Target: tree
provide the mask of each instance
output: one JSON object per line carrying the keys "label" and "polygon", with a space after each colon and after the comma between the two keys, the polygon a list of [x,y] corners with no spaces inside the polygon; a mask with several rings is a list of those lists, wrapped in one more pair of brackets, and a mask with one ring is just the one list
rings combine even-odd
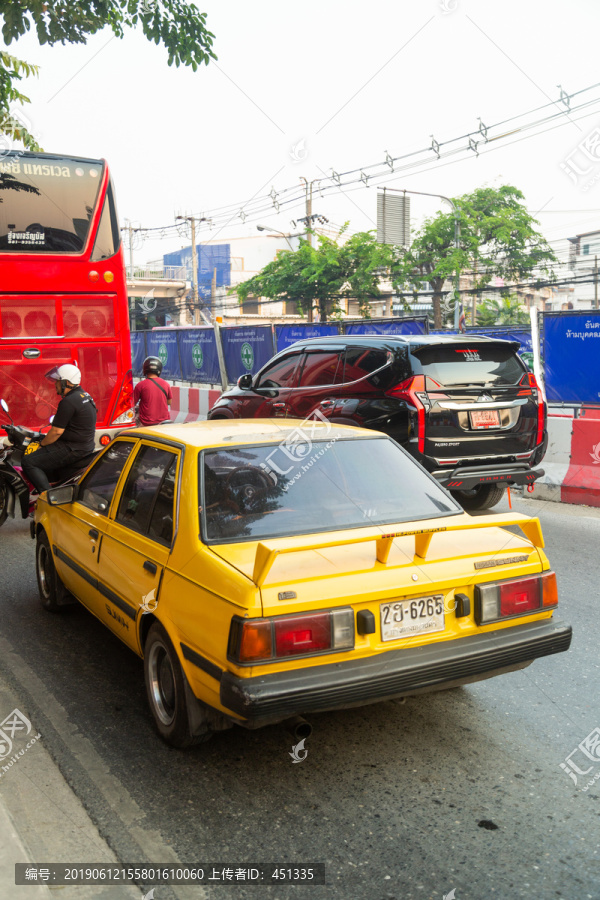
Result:
{"label": "tree", "polygon": [[412,280],[419,285],[428,283],[433,291],[434,324],[436,328],[442,327],[441,300],[444,282],[454,277],[456,272],[470,272],[473,276],[475,288],[483,289],[495,275],[509,282],[536,275],[552,277],[551,263],[558,261],[543,236],[533,227],[539,224],[526,209],[522,192],[512,185],[504,185],[498,189],[484,187],[455,199],[460,223],[459,248],[455,247],[455,213],[443,213],[426,221],[415,237],[409,252],[412,264]]}
{"label": "tree", "polygon": [[[163,43],[168,52],[168,65],[190,65],[195,72],[201,63],[208,64],[209,60],[216,57],[212,50],[213,34],[206,29],[206,14],[199,11],[197,7],[182,0],[92,0],[88,3],[70,2],[57,0],[0,0],[0,16],[2,20],[2,34],[6,45],[30,31],[34,27],[40,44],[87,43],[88,38],[108,25],[117,37],[123,37],[125,27],[133,27],[139,22],[146,37],[157,44]],[[22,79],[39,73],[39,68],[0,51],[0,134],[5,134],[9,139],[21,141],[28,150],[40,149],[27,127],[11,110],[12,103],[29,103],[30,99],[20,92],[19,84]]]}
{"label": "tree", "polygon": [[481,326],[528,324],[530,320],[528,313],[522,309],[518,296],[513,294],[502,298],[499,300],[487,299],[483,301],[481,305],[477,307],[476,314],[477,324]]}
{"label": "tree", "polygon": [[317,235],[317,247],[312,246],[303,238],[297,251],[282,251],[275,260],[265,266],[257,275],[237,286],[237,295],[242,303],[251,295],[292,302],[305,314],[314,309],[318,310],[321,321],[341,315],[341,300],[347,298],[358,300],[361,314],[369,318],[371,301],[382,298],[380,286],[382,275],[391,279],[393,284],[405,278],[404,254],[400,248],[378,243],[373,232],[358,232],[342,243],[339,239],[347,229],[348,222],[334,239],[323,235]]}

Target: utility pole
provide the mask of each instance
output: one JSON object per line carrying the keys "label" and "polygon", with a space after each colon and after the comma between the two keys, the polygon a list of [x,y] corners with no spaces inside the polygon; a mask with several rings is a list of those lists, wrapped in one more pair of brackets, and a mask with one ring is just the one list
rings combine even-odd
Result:
{"label": "utility pole", "polygon": [[201,319],[199,305],[198,278],[198,265],[196,241],[196,219],[192,216],[177,216],[176,219],[185,221],[191,223],[192,259],[192,299],[194,314],[194,325],[201,325]]}
{"label": "utility pole", "polygon": [[[305,183],[306,192],[305,197],[306,217],[307,239],[308,243],[312,248],[312,200],[313,182],[308,182],[306,178],[301,178]],[[313,321],[313,310],[311,306],[307,312],[307,322],[312,323]]]}

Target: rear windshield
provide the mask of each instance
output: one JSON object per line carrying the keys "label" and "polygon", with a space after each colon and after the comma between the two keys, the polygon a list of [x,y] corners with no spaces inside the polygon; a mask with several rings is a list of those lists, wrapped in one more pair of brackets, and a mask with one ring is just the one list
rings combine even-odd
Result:
{"label": "rear windshield", "polygon": [[[440,345],[420,348],[413,352],[414,368],[415,373],[426,375],[443,387],[472,385],[479,386],[513,385],[519,381],[526,370],[512,348],[497,344]],[[430,381],[426,387],[431,388]]]}
{"label": "rear windshield", "polygon": [[0,252],[14,251],[32,253],[55,252],[81,252],[85,244],[103,173],[103,162],[27,154],[23,156],[0,159]]}
{"label": "rear windshield", "polygon": [[257,540],[266,538],[387,524],[461,513],[461,509],[443,489],[391,440],[386,438],[311,441],[307,434],[298,429],[283,444],[232,448],[204,451],[200,456],[201,492],[199,503],[203,538],[207,543]]}

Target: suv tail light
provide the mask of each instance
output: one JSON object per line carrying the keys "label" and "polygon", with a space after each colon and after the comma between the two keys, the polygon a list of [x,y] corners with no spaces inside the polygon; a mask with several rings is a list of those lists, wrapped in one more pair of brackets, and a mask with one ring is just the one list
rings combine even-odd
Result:
{"label": "suv tail light", "polygon": [[538,576],[529,576],[496,583],[476,585],[475,596],[475,620],[478,625],[483,625],[514,617],[529,615],[536,612],[555,608],[559,605],[555,572],[548,572]]}
{"label": "suv tail light", "polygon": [[112,425],[125,425],[133,422],[134,417],[133,406],[133,384],[132,369],[125,374],[121,388],[113,412],[111,422]]}
{"label": "suv tail light", "polygon": [[257,619],[244,619],[235,615],[231,622],[228,647],[228,657],[239,664],[250,664],[354,648],[355,633],[354,624],[354,612],[350,607],[317,612]]}
{"label": "suv tail light", "polygon": [[418,449],[420,453],[424,453],[425,445],[425,407],[424,402],[428,399],[425,390],[425,380],[424,376],[415,376],[400,383],[387,391],[386,396],[403,400],[411,405],[417,410],[418,424]]}
{"label": "suv tail light", "polygon": [[543,436],[545,417],[545,404],[543,399],[543,395],[533,373],[525,373],[518,384],[531,388],[533,398],[536,400],[538,406],[537,411],[537,419],[536,446],[542,442]]}

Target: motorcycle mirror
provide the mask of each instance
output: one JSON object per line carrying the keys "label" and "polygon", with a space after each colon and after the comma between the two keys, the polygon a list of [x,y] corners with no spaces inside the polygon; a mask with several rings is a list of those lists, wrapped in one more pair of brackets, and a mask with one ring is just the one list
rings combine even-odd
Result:
{"label": "motorcycle mirror", "polygon": [[5,398],[1,398],[0,400],[0,404],[3,410],[5,411],[9,418],[12,424],[14,425],[14,420],[13,420],[11,415],[10,414],[8,405],[4,399]]}
{"label": "motorcycle mirror", "polygon": [[49,419],[49,423],[52,424],[54,420],[55,416],[53,414]]}

